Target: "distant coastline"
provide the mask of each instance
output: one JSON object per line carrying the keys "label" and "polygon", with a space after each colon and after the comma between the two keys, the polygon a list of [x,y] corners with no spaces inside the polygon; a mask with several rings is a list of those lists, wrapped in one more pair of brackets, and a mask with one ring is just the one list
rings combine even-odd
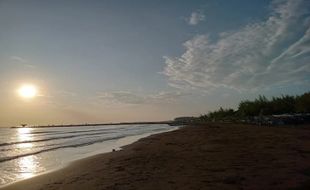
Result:
{"label": "distant coastline", "polygon": [[131,125],[156,124],[163,124],[174,125],[174,122],[172,121],[161,121],[157,122],[127,122],[109,123],[94,123],[76,124],[66,124],[48,125],[32,125],[26,126],[28,125],[22,126],[13,126],[9,128],[40,128],[57,127],[74,127],[91,126],[96,126],[113,125]]}

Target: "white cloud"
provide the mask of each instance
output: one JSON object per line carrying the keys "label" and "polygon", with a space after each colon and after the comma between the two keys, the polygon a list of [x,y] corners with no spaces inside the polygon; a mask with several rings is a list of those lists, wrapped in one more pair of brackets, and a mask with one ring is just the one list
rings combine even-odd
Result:
{"label": "white cloud", "polygon": [[152,104],[169,103],[173,102],[186,95],[185,93],[177,92],[161,92],[154,94],[141,95],[128,91],[115,91],[111,92],[106,92],[100,93],[99,97],[104,103],[111,104],[131,105],[148,104]]}
{"label": "white cloud", "polygon": [[200,22],[205,20],[205,15],[200,11],[196,12],[192,12],[191,15],[187,20],[188,24],[191,25],[196,25]]}
{"label": "white cloud", "polygon": [[222,86],[239,90],[248,90],[267,87],[280,84],[287,84],[292,82],[301,81],[305,82],[309,81],[310,71],[310,29],[309,14],[310,1],[295,0],[291,1],[275,1],[270,15],[265,21],[249,24],[235,31],[231,31],[220,34],[216,41],[211,41],[208,34],[198,35],[184,43],[186,50],[184,54],[179,57],[164,57],[166,64],[163,73],[168,76],[170,85],[175,87],[182,88],[188,87],[193,88],[201,88],[207,90],[216,87]]}

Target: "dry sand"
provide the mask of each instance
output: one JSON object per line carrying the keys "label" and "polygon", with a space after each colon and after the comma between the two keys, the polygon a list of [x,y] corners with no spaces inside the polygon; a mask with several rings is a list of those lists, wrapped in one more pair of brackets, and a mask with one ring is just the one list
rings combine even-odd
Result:
{"label": "dry sand", "polygon": [[16,183],[4,188],[6,190],[52,190],[56,189],[77,190],[91,190],[96,189],[101,190],[105,189],[109,190],[118,189],[126,190],[137,189],[160,189],[164,190],[181,189],[187,190],[206,189],[310,189],[310,126],[305,127],[309,129],[282,127],[278,128],[225,124],[211,124],[204,126],[186,127],[179,130],[150,136],[124,148],[124,150],[99,155],[78,161],[63,169]]}

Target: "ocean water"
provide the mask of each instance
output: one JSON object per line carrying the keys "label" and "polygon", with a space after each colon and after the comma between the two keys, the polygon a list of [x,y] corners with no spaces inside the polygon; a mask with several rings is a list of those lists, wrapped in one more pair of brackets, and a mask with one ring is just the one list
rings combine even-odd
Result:
{"label": "ocean water", "polygon": [[0,128],[0,187],[16,181],[32,177],[36,175],[62,167],[75,160],[97,154],[111,151],[113,149],[117,149],[124,145],[129,144],[141,138],[149,135],[175,129],[168,125],[162,124],[160,125],[111,125],[101,126],[67,127],[35,128]]}

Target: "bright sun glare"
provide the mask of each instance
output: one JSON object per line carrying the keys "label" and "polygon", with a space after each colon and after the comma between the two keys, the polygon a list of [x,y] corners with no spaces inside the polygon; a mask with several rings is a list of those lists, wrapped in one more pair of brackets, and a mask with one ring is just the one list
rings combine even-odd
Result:
{"label": "bright sun glare", "polygon": [[23,97],[22,98],[28,99],[35,98],[33,97],[37,96],[37,90],[36,86],[35,86],[31,84],[26,84],[28,85],[24,85],[19,88],[18,91],[19,96]]}

